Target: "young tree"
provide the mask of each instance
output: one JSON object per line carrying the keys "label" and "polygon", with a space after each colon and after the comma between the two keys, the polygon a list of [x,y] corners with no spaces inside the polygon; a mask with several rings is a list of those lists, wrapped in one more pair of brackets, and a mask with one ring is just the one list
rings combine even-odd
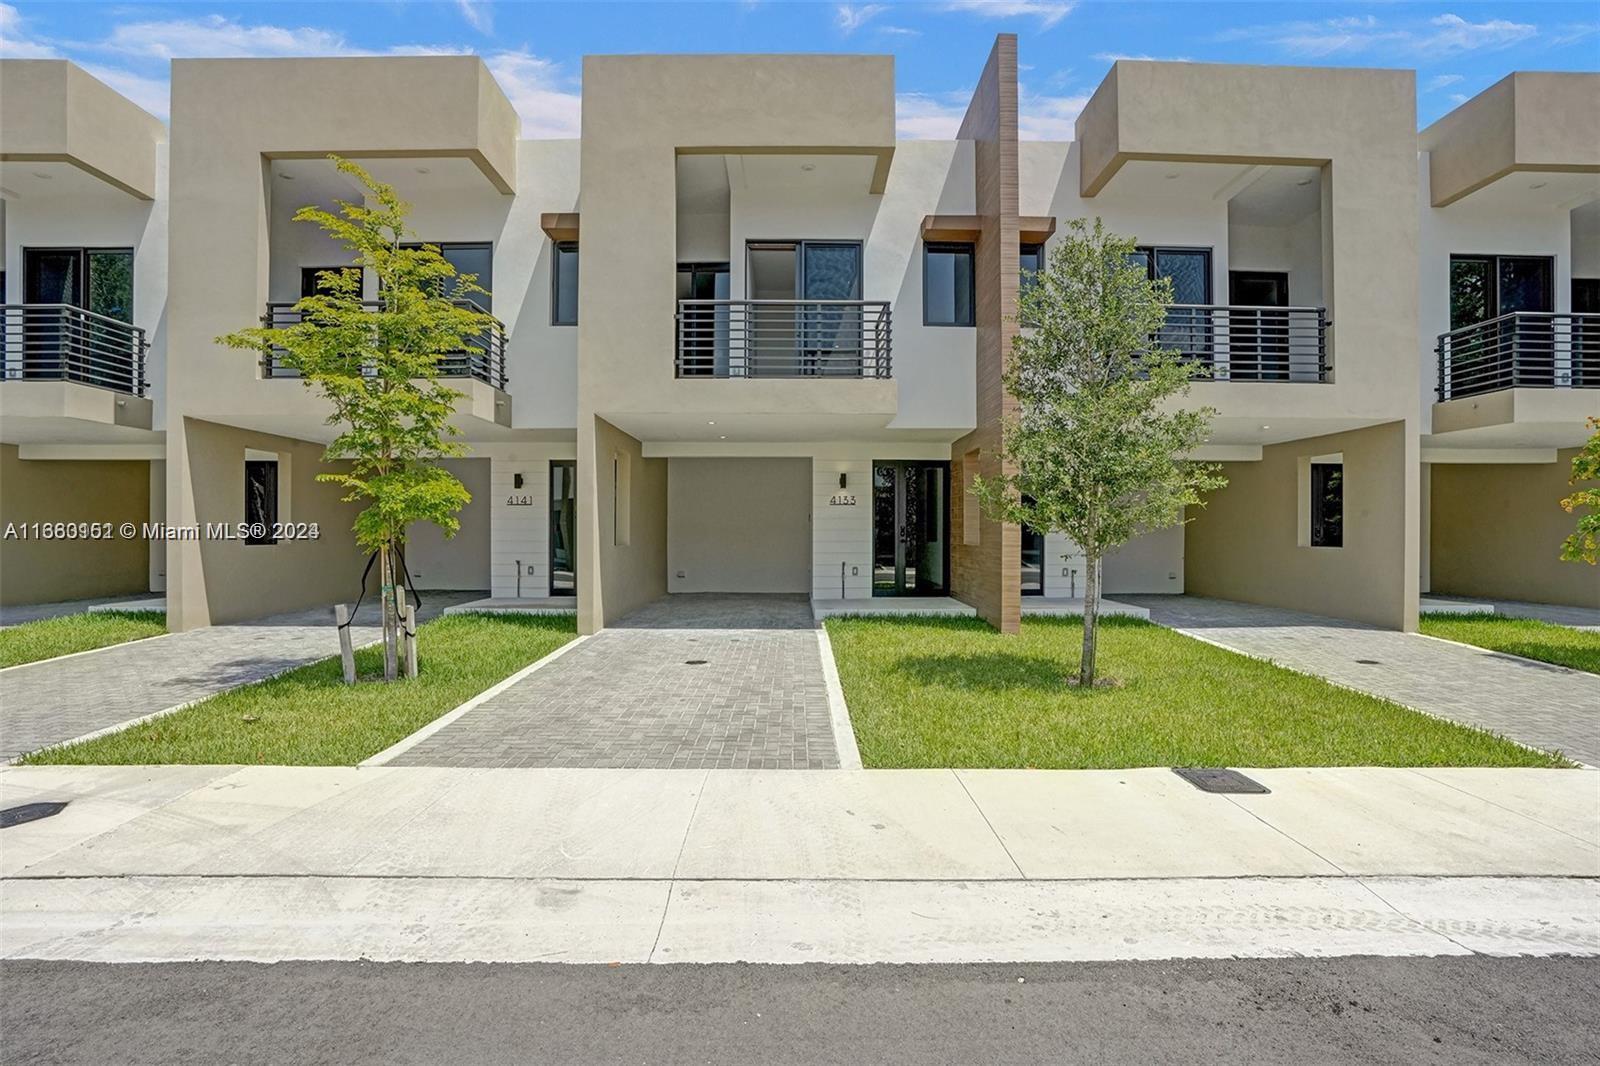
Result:
{"label": "young tree", "polygon": [[1561,506],[1569,513],[1575,513],[1581,507],[1589,508],[1589,513],[1579,516],[1575,530],[1563,543],[1561,557],[1566,560],[1584,562],[1593,565],[1600,564],[1600,483],[1600,436],[1600,418],[1590,418],[1587,423],[1594,431],[1582,449],[1572,460],[1570,482],[1575,488],[1573,494],[1561,501]]}
{"label": "young tree", "polygon": [[[316,476],[345,488],[345,501],[366,504],[354,521],[356,541],[379,561],[386,681],[398,674],[398,614],[405,588],[396,589],[396,558],[411,523],[429,520],[451,537],[459,529],[458,512],[471,498],[465,487],[436,461],[465,452],[449,420],[460,393],[439,383],[439,358],[480,351],[495,321],[469,299],[485,292],[472,274],[458,274],[435,246],[407,247],[409,204],[354,162],[332,156],[335,166],[365,187],[367,203],[337,202],[337,211],[306,205],[293,218],[317,226],[352,252],[351,268],[325,271],[319,277],[319,293],[298,300],[293,324],[247,328],[217,339],[221,344],[258,353],[269,352],[330,403],[327,424],[341,427],[323,457],[338,466]],[[362,271],[371,271],[378,283],[377,306],[363,303]]]}
{"label": "young tree", "polygon": [[1143,265],[1132,262],[1135,242],[1106,232],[1097,218],[1092,226],[1075,219],[1050,254],[1046,268],[1025,283],[1018,301],[1023,332],[1016,339],[1002,381],[1019,408],[1003,427],[1001,454],[1014,472],[975,480],[974,491],[990,518],[1068,536],[1084,554],[1086,568],[1082,648],[1077,684],[1088,689],[1095,682],[1097,628],[1103,556],[1140,533],[1182,523],[1186,506],[1201,504],[1202,494],[1226,484],[1216,466],[1182,458],[1205,439],[1213,411],[1176,408],[1171,401],[1187,393],[1190,380],[1205,370],[1155,342],[1172,291],[1169,279],[1149,280]]}

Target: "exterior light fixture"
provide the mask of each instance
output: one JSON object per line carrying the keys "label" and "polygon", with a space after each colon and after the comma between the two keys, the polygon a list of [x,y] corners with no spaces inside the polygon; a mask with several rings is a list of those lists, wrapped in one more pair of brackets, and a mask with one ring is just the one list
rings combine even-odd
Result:
{"label": "exterior light fixture", "polygon": [[844,490],[847,486],[847,473],[841,472],[839,476],[839,488]]}
{"label": "exterior light fixture", "polygon": [[514,488],[519,489],[523,488],[524,482],[524,477],[522,473],[518,472],[513,475]]}

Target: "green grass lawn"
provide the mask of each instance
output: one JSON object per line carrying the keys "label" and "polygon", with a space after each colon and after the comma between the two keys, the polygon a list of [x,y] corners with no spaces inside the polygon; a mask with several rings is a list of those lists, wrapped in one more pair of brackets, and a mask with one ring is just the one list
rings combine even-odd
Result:
{"label": "green grass lawn", "polygon": [[167,632],[165,613],[160,611],[109,611],[76,614],[18,624],[0,630],[0,668],[8,667],[146,638]]}
{"label": "green grass lawn", "polygon": [[1123,687],[1078,691],[1065,683],[1075,673],[1083,626],[1076,618],[1025,620],[1018,636],[1002,636],[977,619],[931,618],[876,619],[831,618],[827,625],[863,762],[868,767],[1110,768],[1189,765],[1249,767],[1356,765],[1397,766],[1559,766],[1568,764],[1487,734],[1446,722],[1133,619],[1103,619],[1098,663],[1101,674],[1121,679]]}
{"label": "green grass lawn", "polygon": [[1462,614],[1426,613],[1421,616],[1420,629],[1425,634],[1510,654],[1600,674],[1600,633],[1533,620],[1486,613]]}
{"label": "green grass lawn", "polygon": [[386,748],[489,687],[574,638],[575,618],[571,615],[544,616],[459,614],[438,618],[419,627],[419,678],[387,684],[366,679],[382,676],[381,648],[375,646],[357,651],[358,685],[345,686],[337,656],[310,664],[261,683],[225,692],[178,712],[85,743],[37,752],[22,760],[28,764],[214,764],[352,765]]}

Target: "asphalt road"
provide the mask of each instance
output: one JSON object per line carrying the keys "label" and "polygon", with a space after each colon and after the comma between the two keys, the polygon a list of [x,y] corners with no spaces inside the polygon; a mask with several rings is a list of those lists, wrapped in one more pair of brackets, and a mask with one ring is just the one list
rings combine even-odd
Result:
{"label": "asphalt road", "polygon": [[614,966],[326,963],[215,963],[128,965],[28,961],[0,963],[0,1057],[6,1063],[432,1063],[573,1062],[992,1063],[1013,1062],[1574,1063],[1600,1060],[1600,959],[1460,959],[1369,958],[951,966]]}

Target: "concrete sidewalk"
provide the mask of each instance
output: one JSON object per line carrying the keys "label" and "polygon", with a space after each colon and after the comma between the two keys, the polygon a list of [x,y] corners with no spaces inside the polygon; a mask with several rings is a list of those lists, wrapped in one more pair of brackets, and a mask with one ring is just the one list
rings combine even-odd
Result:
{"label": "concrete sidewalk", "polygon": [[1113,771],[888,771],[460,770],[436,768],[19,768],[0,771],[0,804],[71,799],[63,814],[5,830],[0,860],[0,955],[135,960],[328,958],[616,961],[961,961],[1303,954],[1600,953],[1600,774],[1585,771],[1320,769],[1250,770],[1272,793],[1234,797],[1200,793],[1164,769]]}

